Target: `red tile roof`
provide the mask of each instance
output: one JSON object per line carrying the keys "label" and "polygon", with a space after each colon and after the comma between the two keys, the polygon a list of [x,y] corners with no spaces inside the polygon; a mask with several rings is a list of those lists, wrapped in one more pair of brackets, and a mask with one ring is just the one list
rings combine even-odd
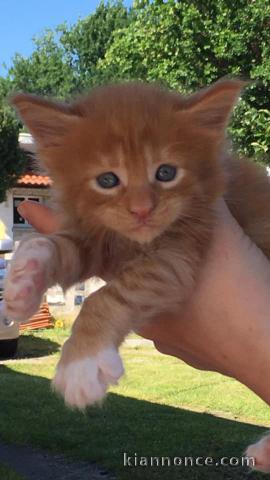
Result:
{"label": "red tile roof", "polygon": [[53,183],[52,182],[49,176],[38,175],[32,174],[25,174],[19,179],[17,183],[20,185],[27,186],[36,186],[45,187],[49,186]]}

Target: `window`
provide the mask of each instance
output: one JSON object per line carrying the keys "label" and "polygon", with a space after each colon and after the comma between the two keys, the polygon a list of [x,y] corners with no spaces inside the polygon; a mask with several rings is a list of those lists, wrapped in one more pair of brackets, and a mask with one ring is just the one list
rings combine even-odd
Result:
{"label": "window", "polygon": [[82,305],[84,301],[84,299],[85,299],[83,295],[75,295],[74,300],[74,304],[75,306],[80,305]]}
{"label": "window", "polygon": [[36,197],[13,197],[13,224],[17,226],[18,225],[28,225],[28,222],[22,217],[20,215],[17,209],[20,203],[24,200],[28,199],[28,200],[40,202],[40,198]]}
{"label": "window", "polygon": [[75,291],[80,292],[86,291],[85,290],[85,284],[83,283],[78,283],[80,284],[76,284],[75,287]]}

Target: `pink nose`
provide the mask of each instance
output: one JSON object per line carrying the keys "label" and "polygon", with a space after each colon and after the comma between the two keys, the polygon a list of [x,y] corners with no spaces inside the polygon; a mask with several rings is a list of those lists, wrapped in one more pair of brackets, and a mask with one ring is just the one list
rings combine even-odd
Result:
{"label": "pink nose", "polygon": [[149,216],[152,211],[154,207],[152,205],[150,206],[134,206],[130,208],[130,212],[139,220],[144,220]]}

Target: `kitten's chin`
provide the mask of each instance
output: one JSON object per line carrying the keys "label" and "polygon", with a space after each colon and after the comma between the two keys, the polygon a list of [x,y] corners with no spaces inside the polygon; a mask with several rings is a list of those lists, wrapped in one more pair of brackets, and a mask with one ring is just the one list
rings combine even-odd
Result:
{"label": "kitten's chin", "polygon": [[125,232],[125,236],[127,236],[130,240],[135,241],[141,244],[149,243],[155,239],[161,232],[161,230],[156,227],[150,227],[145,225],[135,229]]}

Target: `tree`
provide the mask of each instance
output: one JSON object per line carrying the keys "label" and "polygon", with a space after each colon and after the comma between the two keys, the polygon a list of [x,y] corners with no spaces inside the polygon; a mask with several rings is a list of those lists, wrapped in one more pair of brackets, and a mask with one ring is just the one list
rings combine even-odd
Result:
{"label": "tree", "polygon": [[67,60],[61,43],[57,41],[57,33],[48,29],[41,38],[34,40],[35,46],[35,50],[29,58],[25,58],[17,53],[13,59],[13,64],[9,72],[9,78],[12,82],[12,88],[16,91],[25,91],[32,93],[43,95],[56,95],[61,98],[66,98],[72,90],[76,88],[76,83],[74,73]]}
{"label": "tree", "polygon": [[35,49],[28,59],[18,54],[14,57],[12,66],[9,72],[9,77],[13,84],[13,89],[27,91],[31,93],[56,96],[60,98],[67,98],[71,95],[82,91],[91,86],[96,85],[107,79],[107,74],[97,68],[97,63],[103,58],[108,47],[112,41],[114,31],[127,25],[129,20],[129,15],[127,10],[120,1],[105,4],[101,2],[94,13],[81,20],[69,28],[66,24],[60,25],[54,30],[46,30],[42,37],[34,39]]}
{"label": "tree", "polygon": [[18,140],[19,130],[20,126],[13,113],[5,101],[6,94],[10,86],[7,81],[0,79],[0,202],[4,202],[7,191],[15,185],[17,180],[24,170],[26,165],[26,156],[20,149]]}
{"label": "tree", "polygon": [[269,95],[270,81],[270,0],[136,0],[132,8],[128,11],[120,0],[113,3],[101,3],[93,14],[79,21],[74,26],[61,25],[54,30],[47,30],[41,38],[35,40],[35,50],[28,59],[16,54],[8,76],[13,89],[55,96],[64,99],[101,83],[130,79],[140,79],[146,81],[158,81],[184,93],[188,93],[209,84],[226,75],[239,76],[256,81],[245,92],[240,103],[235,112],[230,128],[234,142],[239,152],[270,164],[270,99]]}
{"label": "tree", "polygon": [[80,89],[85,89],[112,79],[110,73],[100,70],[98,66],[99,62],[104,58],[107,50],[113,41],[114,33],[128,25],[131,17],[128,11],[121,1],[117,1],[114,3],[109,3],[105,4],[101,2],[93,14],[80,21],[70,29],[63,27],[61,34],[61,42],[77,79],[77,83]]}
{"label": "tree", "polygon": [[104,59],[100,61],[99,68],[105,70],[110,69],[118,79],[131,79],[138,78],[148,81],[160,81],[182,92],[190,92],[209,84],[226,75],[240,76],[257,81],[247,91],[235,114],[231,129],[236,146],[242,153],[255,156],[263,161],[270,162],[270,99],[269,95],[270,79],[270,5],[269,0],[185,0],[178,1],[170,0],[164,2],[160,0],[140,0],[135,4],[132,23],[114,33],[114,41],[108,49]]}

